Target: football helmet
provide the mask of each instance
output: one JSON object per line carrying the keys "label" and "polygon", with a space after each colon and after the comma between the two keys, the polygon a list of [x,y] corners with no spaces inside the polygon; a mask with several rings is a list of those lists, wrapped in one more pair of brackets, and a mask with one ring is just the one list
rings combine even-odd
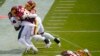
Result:
{"label": "football helmet", "polygon": [[28,1],[25,5],[25,9],[30,10],[31,10],[36,7],[36,3],[33,1]]}
{"label": "football helmet", "polygon": [[11,14],[14,16],[16,16],[17,12],[18,11],[17,6],[13,6],[11,9]]}

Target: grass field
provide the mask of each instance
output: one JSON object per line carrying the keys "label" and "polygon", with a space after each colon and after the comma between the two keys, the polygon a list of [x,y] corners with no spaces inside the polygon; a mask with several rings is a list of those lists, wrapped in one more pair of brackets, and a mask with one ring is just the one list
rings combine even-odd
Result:
{"label": "grass field", "polygon": [[5,1],[6,0],[0,0],[0,8],[2,5]]}
{"label": "grass field", "polygon": [[39,49],[39,53],[34,55],[31,53],[24,53],[23,56],[54,56],[58,54],[60,54],[61,51],[66,50],[72,50],[74,51],[78,49],[85,49],[85,48],[89,49],[92,54],[92,56],[100,56],[100,43],[99,45],[100,41],[100,8],[99,3],[100,1],[98,0],[55,0],[55,1],[51,9],[46,16],[43,22],[45,29],[45,31],[50,33],[55,36],[60,38],[61,39],[62,47],[59,48],[54,42],[51,43],[53,43],[51,47],[52,48],[39,48],[40,47],[42,46],[43,47],[43,43],[39,44],[40,42],[38,44],[34,44],[36,45]]}
{"label": "grass field", "polygon": [[[39,49],[39,53],[37,54],[32,54],[32,52],[27,53],[23,53],[23,56],[54,56],[61,53],[64,50],[70,50],[74,51],[78,49],[85,49],[85,48],[89,49],[92,55],[93,56],[100,56],[100,28],[100,0],[55,0],[54,4],[53,5],[48,13],[45,18],[43,22],[45,29],[45,31],[50,33],[55,36],[60,38],[61,40],[62,46],[60,47],[56,46],[58,45],[56,44],[52,41],[52,43],[51,48],[46,48],[44,47],[44,43],[40,41],[41,42],[34,43],[38,48]],[[0,20],[1,25],[0,29],[6,29],[7,30],[5,30],[0,30],[1,31],[1,37],[2,37],[2,34],[4,36],[3,32],[6,32],[6,33],[4,33],[9,35],[7,35],[8,37],[10,34],[12,38],[12,36],[13,32],[9,34],[6,31],[10,32],[10,27],[7,28],[7,26],[10,26],[6,23],[5,25],[5,22],[9,22],[8,21],[1,19],[3,20]],[[2,3],[1,1],[5,1],[6,0],[0,0],[0,5],[1,7]],[[9,46],[9,48],[13,48],[11,47]],[[3,37],[4,39],[6,36],[4,37]],[[10,39],[9,41],[11,41]],[[1,43],[0,45],[2,45]]]}

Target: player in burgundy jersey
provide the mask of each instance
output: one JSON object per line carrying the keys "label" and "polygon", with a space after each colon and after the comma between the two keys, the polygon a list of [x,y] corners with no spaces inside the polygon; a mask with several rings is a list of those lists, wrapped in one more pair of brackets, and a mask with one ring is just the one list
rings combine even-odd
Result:
{"label": "player in burgundy jersey", "polygon": [[[19,31],[17,30],[20,30],[18,37],[18,41],[26,46],[28,50],[29,49],[32,48],[34,52],[38,52],[38,50],[33,44],[31,41],[30,36],[31,38],[32,32],[32,31],[35,25],[32,23],[32,20],[34,20],[34,18],[30,18],[32,19],[28,18],[28,15],[26,18],[23,16],[27,16],[25,15],[26,11],[28,14],[29,12],[22,7],[20,6],[15,6],[13,7],[12,7],[10,12],[8,13],[9,19],[11,22],[13,26],[14,24],[15,30]],[[38,38],[39,38],[43,40],[46,44],[47,45],[49,45],[49,40],[45,38],[41,37],[41,35],[36,36],[35,34],[34,37],[35,35],[37,39]],[[18,22],[18,23],[17,24],[17,22]],[[19,22],[20,22],[20,23],[19,24]]]}
{"label": "player in burgundy jersey", "polygon": [[35,11],[36,3],[33,1],[29,1],[25,4],[25,8],[31,13],[35,15],[36,15],[35,22],[34,24],[39,26],[37,27],[36,28],[36,34],[40,34],[45,37],[45,38],[54,40],[58,45],[60,48],[61,44],[59,38],[56,38],[49,33],[45,32],[44,33],[44,28],[42,24],[41,18],[36,14],[36,9]]}

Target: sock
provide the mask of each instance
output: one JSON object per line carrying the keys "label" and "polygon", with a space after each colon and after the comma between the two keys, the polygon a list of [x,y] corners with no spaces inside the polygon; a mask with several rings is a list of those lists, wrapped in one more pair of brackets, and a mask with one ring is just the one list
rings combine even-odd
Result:
{"label": "sock", "polygon": [[50,42],[48,41],[50,40],[46,39],[44,40],[45,44],[48,44]]}
{"label": "sock", "polygon": [[54,40],[57,44],[60,43],[60,42],[56,37]]}

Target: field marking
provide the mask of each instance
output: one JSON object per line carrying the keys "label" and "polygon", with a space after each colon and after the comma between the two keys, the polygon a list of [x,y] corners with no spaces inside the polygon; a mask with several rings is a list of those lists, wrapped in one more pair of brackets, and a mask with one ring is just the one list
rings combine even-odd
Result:
{"label": "field marking", "polygon": [[62,22],[63,21],[63,22],[67,20],[48,20],[49,21],[58,22]]}
{"label": "field marking", "polygon": [[53,35],[56,36],[61,39],[65,41],[65,42],[70,44],[74,46],[74,47],[78,47],[83,49],[83,48],[75,43],[72,42],[68,40],[63,38],[56,34]]}
{"label": "field marking", "polygon": [[72,3],[68,4],[58,4],[61,5],[76,5],[74,4],[70,4]]}
{"label": "field marking", "polygon": [[74,7],[54,7],[57,9],[63,9],[72,8]]}
{"label": "field marking", "polygon": [[76,5],[74,4],[64,4],[60,3],[62,4],[58,4],[62,6],[66,5],[70,6],[69,5],[73,6],[71,5]]}
{"label": "field marking", "polygon": [[50,28],[54,29],[61,28],[64,28],[62,27],[57,26],[59,27],[44,27],[47,29],[52,29]]}
{"label": "field marking", "polygon": [[61,26],[62,25],[66,25],[63,23],[54,23],[56,24],[51,23],[47,23],[47,25],[53,25],[51,26],[56,25],[58,26],[59,24]]}
{"label": "field marking", "polygon": [[99,16],[100,13],[52,13],[55,14],[95,14],[93,15],[98,14]]}
{"label": "field marking", "polygon": [[73,10],[54,10],[54,12],[64,12],[71,11]]}
{"label": "field marking", "polygon": [[53,15],[53,16],[50,17],[52,18],[68,18],[68,16],[57,16]]}
{"label": "field marking", "polygon": [[64,1],[60,0],[59,2],[76,2],[76,0],[70,0],[72,1],[68,0],[70,1],[66,0]]}
{"label": "field marking", "polygon": [[74,32],[72,33],[77,32],[100,32],[100,30],[96,31],[98,30],[81,30],[79,31],[47,31],[50,32],[59,32],[57,33],[62,32]]}
{"label": "field marking", "polygon": [[52,15],[62,15],[69,14],[65,12],[61,12],[59,13],[52,13]]}
{"label": "field marking", "polygon": [[70,44],[74,46],[74,47],[83,48],[81,46],[77,45],[77,44],[65,39],[60,37],[60,39],[64,40],[65,42]]}
{"label": "field marking", "polygon": [[56,24],[51,23],[47,23],[47,25],[66,25],[63,23],[54,23]]}
{"label": "field marking", "polygon": [[[45,49],[47,47],[43,46],[45,47],[36,47],[39,49]],[[50,47],[48,48],[52,48],[54,47]]]}
{"label": "field marking", "polygon": [[69,14],[100,14],[100,13],[66,13]]}

